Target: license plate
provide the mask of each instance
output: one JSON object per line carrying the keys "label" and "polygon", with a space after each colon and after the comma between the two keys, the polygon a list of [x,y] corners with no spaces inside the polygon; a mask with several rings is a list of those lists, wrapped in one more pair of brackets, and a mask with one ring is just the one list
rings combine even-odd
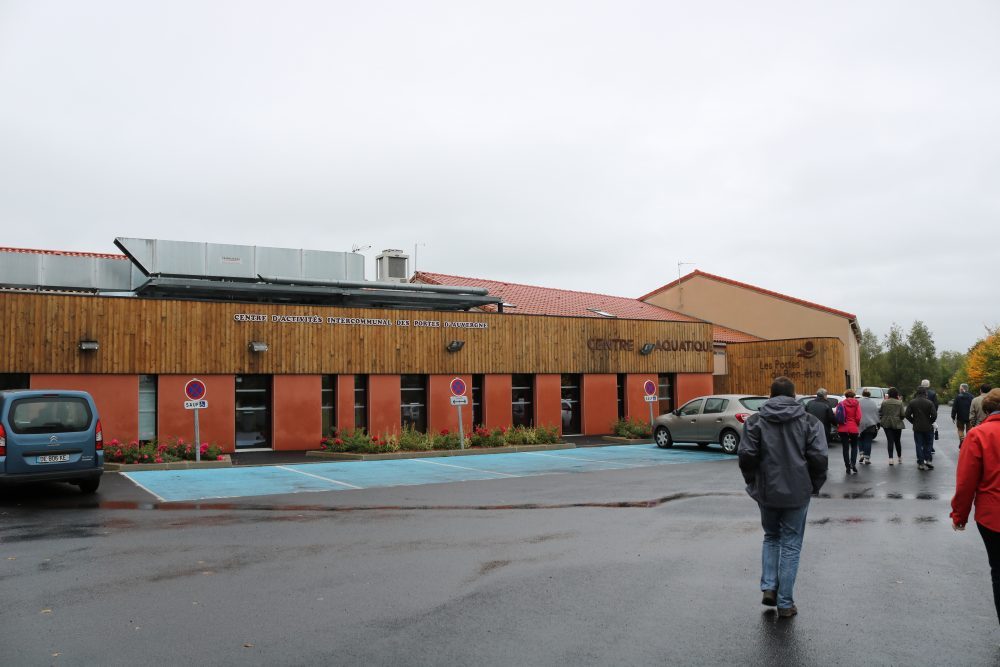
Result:
{"label": "license plate", "polygon": [[59,455],[41,455],[37,457],[37,463],[44,463],[69,462],[69,454],[61,454]]}

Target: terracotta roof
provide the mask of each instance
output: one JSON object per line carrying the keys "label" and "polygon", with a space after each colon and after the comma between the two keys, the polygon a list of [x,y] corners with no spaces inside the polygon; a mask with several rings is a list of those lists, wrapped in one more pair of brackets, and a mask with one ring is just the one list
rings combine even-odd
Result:
{"label": "terracotta roof", "polygon": [[713,339],[717,342],[729,343],[761,341],[764,339],[751,334],[716,324],[713,324]]}
{"label": "terracotta roof", "polygon": [[640,302],[698,276],[735,286],[808,307],[827,312],[852,320],[858,319],[854,314],[824,306],[816,303],[797,298],[713,274],[697,270],[639,297]]}
{"label": "terracotta roof", "polygon": [[[485,287],[490,295],[502,298],[505,303],[504,310],[509,313],[602,318],[606,317],[595,311],[603,311],[618,318],[686,322],[700,322],[701,320],[631,298],[506,282],[420,271],[415,274],[413,282],[441,285]],[[483,307],[493,311],[493,307]]]}
{"label": "terracotta roof", "polygon": [[71,251],[20,248],[4,247],[0,247],[0,252],[6,252],[28,254],[36,254],[95,258],[125,260],[129,260],[125,255]]}

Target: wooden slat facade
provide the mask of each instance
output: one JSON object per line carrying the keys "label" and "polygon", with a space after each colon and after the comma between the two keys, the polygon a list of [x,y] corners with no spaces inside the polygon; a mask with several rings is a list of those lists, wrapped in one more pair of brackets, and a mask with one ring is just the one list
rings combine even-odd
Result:
{"label": "wooden slat facade", "polygon": [[[0,373],[175,374],[179,373],[224,374],[577,373],[710,373],[712,368],[712,326],[706,323],[540,316],[490,313],[365,309],[2,292],[0,298]],[[389,326],[330,322],[329,318],[389,320]],[[275,316],[318,317],[318,323],[274,321]],[[78,350],[79,340],[98,340],[98,352]],[[464,340],[465,347],[455,354],[445,351],[448,340]],[[269,351],[255,354],[247,349],[251,341],[266,342]],[[638,353],[645,342],[659,345],[648,356]],[[238,321],[237,315],[257,315],[265,321]],[[459,323],[486,328],[449,328],[446,323]],[[417,321],[438,322],[438,327],[416,327]],[[592,348],[630,345],[631,349],[596,349]]]}
{"label": "wooden slat facade", "polygon": [[845,376],[843,344],[839,338],[801,338],[794,339],[727,344],[726,350],[727,375],[715,377],[715,388],[718,393],[740,393],[768,395],[773,378],[783,375],[790,378],[796,385],[796,391],[801,394],[810,394],[820,387],[825,387],[830,393],[842,393],[845,389]]}

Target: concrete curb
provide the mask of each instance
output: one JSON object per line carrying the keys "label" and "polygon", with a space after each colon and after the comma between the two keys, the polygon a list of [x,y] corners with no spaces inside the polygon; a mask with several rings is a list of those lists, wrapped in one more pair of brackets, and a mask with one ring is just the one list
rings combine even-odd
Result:
{"label": "concrete curb", "polygon": [[514,446],[457,450],[404,451],[380,454],[364,454],[340,452],[331,452],[319,450],[312,450],[305,453],[307,457],[330,460],[349,461],[368,461],[460,456],[542,451],[569,449],[575,449],[575,445],[568,443],[557,443],[548,445],[536,445]]}
{"label": "concrete curb", "polygon": [[607,441],[624,444],[652,444],[652,440],[651,437],[645,438],[629,438],[614,436],[603,436],[603,439]]}
{"label": "concrete curb", "polygon": [[124,472],[158,470],[179,470],[224,468],[233,466],[230,455],[224,455],[224,460],[206,461],[197,462],[193,461],[184,461],[158,464],[154,463],[150,464],[138,464],[104,463],[104,469],[107,472]]}

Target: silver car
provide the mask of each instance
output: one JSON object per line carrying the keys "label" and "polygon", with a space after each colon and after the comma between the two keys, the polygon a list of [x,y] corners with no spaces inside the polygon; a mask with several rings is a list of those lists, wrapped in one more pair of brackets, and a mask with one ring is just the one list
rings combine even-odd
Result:
{"label": "silver car", "polygon": [[695,398],[674,411],[658,416],[654,423],[654,440],[660,448],[671,448],[675,442],[694,443],[704,447],[711,443],[719,443],[727,454],[736,454],[743,430],[743,423],[767,401],[768,397],[751,395],[723,394]]}

